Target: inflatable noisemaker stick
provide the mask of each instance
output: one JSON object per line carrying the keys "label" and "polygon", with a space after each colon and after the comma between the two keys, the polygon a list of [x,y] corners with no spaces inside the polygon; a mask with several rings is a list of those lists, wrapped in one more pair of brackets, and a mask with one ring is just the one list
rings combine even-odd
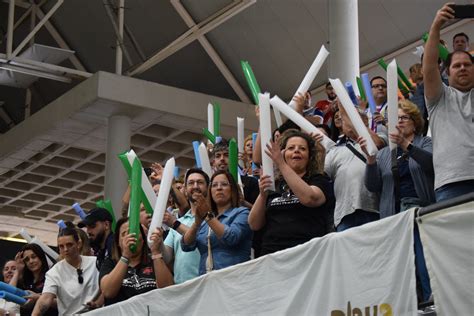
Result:
{"label": "inflatable noisemaker stick", "polygon": [[[387,97],[388,125],[388,130],[389,134],[397,132],[396,126],[398,122],[398,100],[397,85],[396,87],[397,81],[397,65],[395,59],[388,65],[387,74],[387,82],[388,84]],[[391,151],[396,150],[397,144],[391,141],[390,140],[389,145]]]}
{"label": "inflatable noisemaker stick", "polygon": [[354,127],[358,135],[364,137],[367,142],[367,150],[370,155],[375,155],[378,151],[376,146],[371,137],[367,128],[363,122],[357,110],[353,105],[344,87],[339,79],[329,79],[333,88],[334,88],[336,94]]}
{"label": "inflatable noisemaker stick", "polygon": [[28,300],[24,298],[10,293],[5,291],[0,291],[0,299],[4,299],[6,301],[12,302],[18,304],[18,305],[22,305],[26,303],[27,301]]}
{"label": "inflatable noisemaker stick", "polygon": [[[243,155],[245,150],[244,149],[244,120],[245,122],[244,118],[238,117],[237,118],[237,139],[238,151],[240,155]],[[239,164],[243,169],[244,167],[244,163],[243,161],[239,159]]]}
{"label": "inflatable noisemaker stick", "polygon": [[199,154],[199,142],[197,141],[193,141],[192,143],[195,157],[196,167],[198,168],[202,168],[202,166]]}
{"label": "inflatable noisemaker stick", "polygon": [[[438,49],[439,57],[444,61],[446,61],[449,54],[449,52],[445,46],[444,46],[440,43],[438,43]],[[429,36],[428,33],[426,33],[422,36],[422,40],[426,43],[428,39]]]}
{"label": "inflatable noisemaker stick", "polygon": [[[403,92],[401,93],[407,93],[408,91],[404,84],[399,80],[397,79],[398,84],[398,88]],[[383,58],[382,58],[378,60],[378,64],[386,71],[387,71],[387,67],[388,67]]]}
{"label": "inflatable noisemaker stick", "polygon": [[414,88],[411,82],[406,76],[405,74],[399,66],[397,64],[397,73],[398,75],[402,80],[406,87],[411,90],[414,89]]}
{"label": "inflatable noisemaker stick", "polygon": [[82,219],[80,220],[84,220],[84,219],[87,215],[84,211],[77,202],[73,204],[72,207],[75,211],[77,215]]}
{"label": "inflatable noisemaker stick", "polygon": [[273,111],[277,127],[280,127],[283,123],[282,118],[280,113],[277,109],[273,108]]}
{"label": "inflatable noisemaker stick", "polygon": [[23,239],[27,241],[28,244],[32,243],[33,239],[26,231],[24,228],[21,228],[20,232],[19,233],[22,237]]}
{"label": "inflatable noisemaker stick", "polygon": [[345,85],[345,87],[352,102],[356,107],[358,105],[358,101],[353,88],[352,84],[350,82],[346,82]]}
{"label": "inflatable noisemaker stick", "polygon": [[203,135],[213,144],[217,143],[216,142],[216,138],[207,128],[203,128]]}
{"label": "inflatable noisemaker stick", "polygon": [[50,257],[56,261],[58,261],[59,255],[59,254],[52,249],[41,241],[41,240],[36,237],[34,237],[31,242],[32,243],[34,243],[41,247],[46,254]]}
{"label": "inflatable noisemaker stick", "polygon": [[214,106],[210,103],[208,103],[207,113],[208,119],[208,128],[207,126],[208,131],[214,135],[215,134],[214,127]]}
{"label": "inflatable noisemaker stick", "polygon": [[361,80],[360,77],[356,77],[356,80],[360,95],[361,99],[364,101],[368,100],[366,98],[366,96],[364,90],[364,88]]}
{"label": "inflatable noisemaker stick", "polygon": [[[252,133],[252,150],[255,150],[256,147],[255,146],[258,135],[258,133]],[[253,173],[257,169],[257,165],[252,161],[252,166],[251,164],[252,171]]]}
{"label": "inflatable noisemaker stick", "polygon": [[231,138],[229,142],[229,171],[231,174],[235,182],[238,183],[238,153],[237,144],[234,138]]}
{"label": "inflatable noisemaker stick", "polygon": [[[307,120],[300,114],[290,107],[285,104],[278,96],[275,96],[270,99],[270,103],[274,108],[278,108],[286,117],[292,121],[307,133],[319,134],[323,135],[323,139],[321,143],[325,148],[327,150],[334,146],[336,144],[332,140],[325,135],[317,128]],[[262,141],[262,148],[264,147]]]}
{"label": "inflatable noisemaker stick", "polygon": [[[260,114],[259,118],[260,122],[261,151],[262,163],[262,175],[266,175],[271,177],[272,182],[272,186],[267,190],[274,191],[275,189],[273,163],[272,159],[265,153],[266,145],[270,143],[272,134],[271,125],[270,102],[268,93],[264,94],[259,94]],[[285,107],[293,111],[290,107],[289,107],[282,101]]]}
{"label": "inflatable noisemaker stick", "polygon": [[[329,54],[326,48],[322,45],[317,55],[297,90],[294,95],[296,97],[300,92],[303,96],[310,88],[310,87]],[[295,101],[291,100],[289,104],[294,110],[296,105]]]}
{"label": "inflatable noisemaker stick", "polygon": [[103,200],[100,200],[96,201],[96,207],[100,208],[104,208],[105,210],[105,205]]}
{"label": "inflatable noisemaker stick", "polygon": [[175,161],[174,156],[167,161],[163,170],[163,174],[161,179],[160,188],[154,209],[153,215],[150,226],[148,232],[147,240],[150,247],[153,243],[151,239],[152,233],[156,230],[154,229],[162,226],[164,213],[166,209],[172,183],[173,179],[173,175],[175,166]]}
{"label": "inflatable noisemaker stick", "polygon": [[262,92],[257,82],[252,69],[248,61],[245,61],[241,60],[241,66],[243,70],[247,83],[251,91],[254,102],[257,106],[259,104],[258,95],[258,94]]}
{"label": "inflatable noisemaker stick", "polygon": [[201,162],[202,167],[201,168],[210,178],[212,175],[212,169],[210,164],[209,157],[207,151],[206,145],[203,143],[202,142],[199,146],[199,154]]}
{"label": "inflatable noisemaker stick", "polygon": [[177,166],[175,166],[173,175],[174,177],[174,179],[178,179],[179,177],[180,172],[180,168]]}
{"label": "inflatable noisemaker stick", "polygon": [[131,175],[132,165],[136,159],[140,165],[142,169],[141,181],[140,196],[141,201],[144,205],[145,208],[150,215],[153,211],[153,206],[156,202],[156,194],[153,189],[148,177],[143,169],[142,165],[135,152],[132,149],[129,151],[119,155],[119,159],[121,160],[123,165],[127,172],[130,181],[131,179]]}
{"label": "inflatable noisemaker stick", "polygon": [[29,294],[27,291],[20,289],[4,282],[1,282],[0,280],[0,291],[6,292],[14,295],[22,297],[24,296],[28,296]]}
{"label": "inflatable noisemaker stick", "polygon": [[59,220],[58,222],[57,220],[57,224],[59,228],[60,229],[65,229],[67,227],[64,221],[63,220]]}
{"label": "inflatable noisemaker stick", "polygon": [[367,73],[363,73],[361,76],[363,87],[366,93],[366,96],[371,114],[374,115],[375,112],[377,112],[377,109],[375,100],[372,93],[370,81]]}
{"label": "inflatable noisemaker stick", "polygon": [[214,129],[214,133],[213,133],[216,138],[219,136],[221,136],[220,131],[220,118],[221,108],[219,103],[215,102],[213,104],[213,119]]}
{"label": "inflatable noisemaker stick", "polygon": [[34,243],[41,247],[43,251],[56,261],[59,256],[55,251],[45,244],[40,240],[35,237],[36,238],[33,238],[28,234],[24,228],[22,228],[19,233],[29,244]]}
{"label": "inflatable noisemaker stick", "polygon": [[[130,209],[129,222],[129,233],[134,235],[138,242],[140,231],[140,204],[141,200],[140,198],[141,194],[140,194],[142,178],[142,169],[140,161],[136,157],[132,165],[131,184],[130,201],[129,205]],[[130,245],[130,249],[134,254],[137,249],[137,243]]]}

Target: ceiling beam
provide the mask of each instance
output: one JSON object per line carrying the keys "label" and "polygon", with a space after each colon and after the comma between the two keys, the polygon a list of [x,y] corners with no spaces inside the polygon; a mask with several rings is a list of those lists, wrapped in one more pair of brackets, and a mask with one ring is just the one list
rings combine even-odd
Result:
{"label": "ceiling beam", "polygon": [[[16,48],[10,56],[9,54],[9,59],[18,55],[19,53],[24,47],[34,36],[40,29],[51,17],[57,10],[61,6],[64,1],[65,0],[57,0],[57,1],[53,7],[51,8],[47,14],[45,14],[41,20],[34,28],[26,37]],[[12,41],[13,32],[13,30],[9,37]],[[9,20],[14,18],[15,17],[9,15]],[[14,4],[14,0],[10,0],[13,1]]]}
{"label": "ceiling beam", "polygon": [[202,22],[197,25],[186,32],[176,40],[169,45],[152,56],[144,62],[133,68],[126,73],[127,75],[132,76],[140,74],[151,68],[157,64],[175,53],[188,45],[198,38],[211,31],[226,21],[255,3],[257,0],[241,0],[226,11],[206,23],[201,28]]}
{"label": "ceiling beam", "polygon": [[[211,59],[220,71],[224,77],[228,82],[234,91],[241,100],[246,103],[252,103],[251,101],[232,73],[217,52],[211,44],[207,39],[205,35],[198,37],[197,39]],[[171,0],[171,3],[181,17],[189,28],[194,28],[196,24],[192,17],[183,5],[180,0]]]}
{"label": "ceiling beam", "polygon": [[[44,25],[45,28],[50,34],[59,46],[60,48],[73,51],[63,38],[58,31],[48,19]],[[87,72],[86,68],[78,58],[77,56],[73,54],[69,58],[69,59],[75,68],[83,72]],[[36,16],[40,19],[44,19],[46,14],[42,11],[41,6],[46,1],[42,1],[37,5],[35,10]],[[15,0],[14,3],[15,5],[27,10],[31,7],[30,3],[20,0]],[[10,3],[10,0],[2,0],[6,3]]]}
{"label": "ceiling beam", "polygon": [[92,74],[87,72],[82,71],[51,64],[32,60],[19,57],[12,58],[11,60],[8,60],[6,55],[0,53],[0,63],[17,66],[21,67],[26,69],[26,68],[43,72],[47,75],[61,75],[70,77],[81,78],[81,79],[88,78],[92,76]]}

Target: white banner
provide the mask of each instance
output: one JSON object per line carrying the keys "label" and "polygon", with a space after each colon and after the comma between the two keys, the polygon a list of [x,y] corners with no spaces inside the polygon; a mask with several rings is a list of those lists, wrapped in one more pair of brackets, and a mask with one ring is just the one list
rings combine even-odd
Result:
{"label": "white banner", "polygon": [[217,271],[179,285],[153,291],[117,304],[91,312],[87,315],[254,315],[306,315],[351,316],[362,315],[366,316],[417,315],[417,309],[413,241],[413,213],[409,211],[397,215],[339,233],[333,233],[321,238],[316,238],[305,244],[222,270]]}
{"label": "white banner", "polygon": [[431,213],[421,217],[419,225],[426,263],[430,277],[430,281],[436,307],[437,315],[473,315],[474,311],[474,201]]}

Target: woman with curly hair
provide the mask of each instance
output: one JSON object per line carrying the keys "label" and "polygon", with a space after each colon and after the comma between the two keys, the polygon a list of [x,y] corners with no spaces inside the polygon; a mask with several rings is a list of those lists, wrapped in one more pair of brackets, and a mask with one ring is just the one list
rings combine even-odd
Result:
{"label": "woman with curly hair", "polygon": [[270,156],[279,172],[275,182],[276,192],[272,192],[268,190],[272,183],[269,175],[262,175],[260,182],[260,193],[250,212],[249,223],[251,229],[255,231],[263,228],[262,247],[261,255],[268,254],[304,243],[316,237],[320,237],[330,232],[333,225],[333,213],[334,197],[331,182],[323,173],[325,151],[322,146],[314,141],[311,136],[296,130],[289,130],[281,136],[279,144],[272,142],[267,145],[266,154]]}

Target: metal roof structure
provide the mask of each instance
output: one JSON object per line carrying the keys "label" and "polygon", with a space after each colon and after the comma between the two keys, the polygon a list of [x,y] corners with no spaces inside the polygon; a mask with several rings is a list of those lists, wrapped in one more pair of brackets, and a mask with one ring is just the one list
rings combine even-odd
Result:
{"label": "metal roof structure", "polygon": [[[14,0],[14,21],[8,18],[12,7],[9,0],[0,0],[0,67],[9,74],[15,72],[31,78],[23,87],[12,87],[0,82],[0,223],[0,235],[14,236],[22,225],[54,245],[57,219],[78,220],[70,205],[78,201],[86,209],[92,207],[95,201],[103,198],[105,152],[106,118],[117,111],[129,114],[133,122],[131,144],[144,162],[163,161],[173,155],[182,169],[194,165],[191,141],[202,139],[201,128],[206,126],[205,109],[209,101],[219,101],[224,108],[222,120],[224,137],[235,136],[235,116],[245,117],[248,132],[257,127],[249,92],[240,67],[240,60],[249,60],[262,89],[289,100],[322,44],[330,50],[328,0],[157,0],[125,0],[123,14],[123,41],[117,40],[122,20],[116,17],[122,0],[85,1],[81,0]],[[421,44],[420,38],[429,28],[435,13],[445,2],[440,0],[359,0],[359,33],[361,68],[374,74],[383,74],[375,63],[380,57],[393,58],[405,69],[419,60],[412,52]],[[474,39],[474,21],[463,20],[446,27],[443,34],[449,45],[453,32],[464,31]],[[67,60],[49,61],[26,54],[35,47],[45,50],[66,52]],[[312,86],[313,92],[320,92],[330,73],[326,62]],[[115,75],[117,46],[123,55],[122,76]],[[463,0],[458,4],[471,2]]]}

